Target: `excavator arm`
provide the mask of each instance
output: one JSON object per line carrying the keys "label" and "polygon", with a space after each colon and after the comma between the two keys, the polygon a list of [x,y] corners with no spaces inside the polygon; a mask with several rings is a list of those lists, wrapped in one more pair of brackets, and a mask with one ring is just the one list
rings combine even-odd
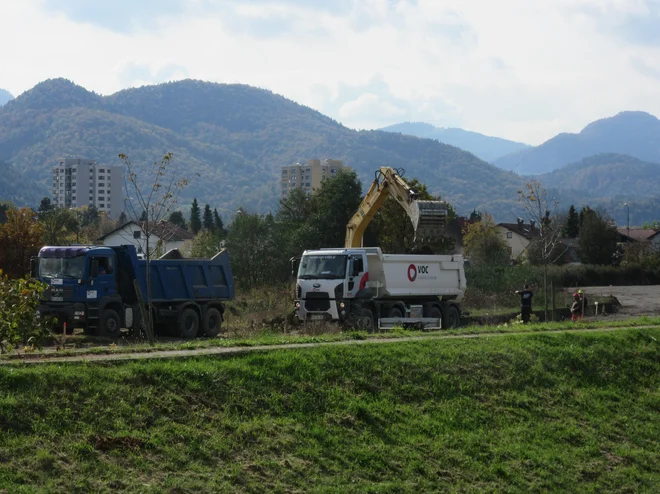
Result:
{"label": "excavator arm", "polygon": [[378,211],[391,195],[406,211],[412,222],[416,236],[431,237],[439,235],[446,225],[447,209],[446,204],[441,201],[421,201],[417,199],[417,195],[402,178],[402,171],[389,167],[382,167],[376,172],[376,176],[357,211],[347,224],[345,247],[361,247],[365,230]]}

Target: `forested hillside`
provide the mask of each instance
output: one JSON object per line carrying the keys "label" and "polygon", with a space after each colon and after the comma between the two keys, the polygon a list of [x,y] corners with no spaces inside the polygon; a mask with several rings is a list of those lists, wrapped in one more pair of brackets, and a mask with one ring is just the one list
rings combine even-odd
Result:
{"label": "forested hillside", "polygon": [[[137,164],[151,162],[169,151],[174,152],[174,165],[193,181],[184,191],[184,203],[195,197],[215,205],[224,216],[232,216],[239,206],[264,213],[278,206],[280,166],[313,158],[337,158],[354,168],[365,183],[371,182],[376,167],[387,165],[406,168],[408,178],[416,177],[427,184],[432,193],[441,195],[456,205],[459,212],[470,211],[474,208],[491,211],[503,217],[509,217],[517,206],[516,195],[521,179],[454,147],[428,140],[380,131],[354,131],[315,111],[267,91],[243,85],[216,84],[190,80],[126,90],[104,98],[62,78],[43,82],[0,108],[0,158],[29,174],[42,187],[49,187],[50,169],[60,157],[74,155],[118,165],[117,153],[126,153]],[[3,176],[4,188],[13,189],[13,176]],[[28,188],[35,185],[23,180],[22,185]]]}
{"label": "forested hillside", "polygon": [[525,144],[496,137],[487,136],[479,133],[457,128],[439,128],[427,123],[419,122],[405,122],[386,127],[381,130],[424,138],[428,138],[463,149],[488,162],[492,162],[498,158],[531,147]]}
{"label": "forested hillside", "polygon": [[630,156],[615,154],[599,154],[566,166],[547,174],[541,175],[539,178],[545,185],[571,191],[580,190],[596,196],[605,197],[611,197],[634,194],[636,198],[649,197],[658,197],[660,189],[660,164],[645,162]]}
{"label": "forested hillside", "polygon": [[622,112],[613,117],[596,121],[588,125],[578,134],[562,133],[539,146],[511,154],[498,159],[494,162],[498,167],[522,174],[543,174],[600,153],[614,153],[628,155],[647,162],[660,163],[660,121],[655,116],[642,112]]}

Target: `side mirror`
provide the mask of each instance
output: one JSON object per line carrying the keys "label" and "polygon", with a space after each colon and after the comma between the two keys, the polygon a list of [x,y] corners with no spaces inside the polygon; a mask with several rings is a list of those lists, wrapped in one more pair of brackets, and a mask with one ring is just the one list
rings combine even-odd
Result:
{"label": "side mirror", "polygon": [[300,258],[293,257],[290,259],[291,269],[291,279],[295,279],[297,275],[298,261],[299,263]]}
{"label": "side mirror", "polygon": [[37,277],[38,265],[38,258],[34,257],[30,257],[30,273],[32,278],[36,278]]}
{"label": "side mirror", "polygon": [[99,261],[97,260],[92,260],[91,263],[91,267],[90,274],[91,278],[95,278],[98,276],[99,272]]}

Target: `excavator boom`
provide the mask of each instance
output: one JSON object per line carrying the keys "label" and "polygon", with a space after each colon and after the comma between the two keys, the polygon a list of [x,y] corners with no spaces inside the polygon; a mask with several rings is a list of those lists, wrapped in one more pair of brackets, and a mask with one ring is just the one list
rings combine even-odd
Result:
{"label": "excavator boom", "polygon": [[428,238],[440,236],[446,225],[447,207],[443,201],[434,201],[418,200],[416,194],[401,177],[403,172],[390,167],[381,167],[376,173],[376,177],[362,201],[357,211],[347,225],[345,247],[361,247],[365,230],[378,211],[391,195],[406,211],[412,222],[416,237]]}

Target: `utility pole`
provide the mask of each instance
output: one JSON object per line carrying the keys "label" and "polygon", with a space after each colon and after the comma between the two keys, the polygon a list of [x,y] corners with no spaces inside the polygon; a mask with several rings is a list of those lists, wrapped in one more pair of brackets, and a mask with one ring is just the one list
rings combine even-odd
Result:
{"label": "utility pole", "polygon": [[626,206],[627,214],[627,242],[630,242],[630,226],[629,211],[629,207],[628,203],[624,203],[625,208]]}

